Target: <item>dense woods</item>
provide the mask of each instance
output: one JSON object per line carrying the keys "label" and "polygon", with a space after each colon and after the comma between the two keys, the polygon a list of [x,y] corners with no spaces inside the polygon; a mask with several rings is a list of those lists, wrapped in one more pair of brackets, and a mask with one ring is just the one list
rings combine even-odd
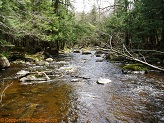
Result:
{"label": "dense woods", "polygon": [[[0,0],[0,122],[30,123],[34,122],[55,123],[116,123],[164,123],[164,0]],[[83,11],[76,7],[77,2],[81,4]]]}
{"label": "dense woods", "polygon": [[42,48],[45,46],[50,45],[46,42],[54,43],[57,49],[59,49],[58,42],[62,46],[66,39],[67,40],[74,40],[73,29],[74,22],[73,15],[69,1],[58,1],[36,0],[31,0],[11,1],[1,0],[0,3],[0,36],[1,40],[0,43],[3,44],[9,43],[18,46],[25,47]]}
{"label": "dense woods", "polygon": [[136,0],[132,1],[124,0],[115,0],[115,10],[113,14],[105,20],[105,28],[108,34],[112,34],[113,35],[116,42],[120,40],[125,43],[127,47],[131,48],[144,49],[151,49],[162,50],[163,48],[164,43],[163,38],[163,24],[164,20],[163,17],[164,5],[164,1],[162,0],[156,0],[158,1],[150,0]]}
{"label": "dense woods", "polygon": [[[0,43],[1,47],[8,45],[14,45],[17,47],[23,47],[26,51],[30,50],[30,52],[36,52],[40,50],[52,49],[56,52],[67,47],[69,48],[73,46],[83,47],[91,45],[92,46],[97,45],[105,47],[104,43],[109,45],[111,43],[113,47],[120,48],[125,45],[127,49],[144,50],[152,50],[163,51],[164,47],[164,0],[158,0],[157,1],[151,0],[115,0],[113,5],[109,5],[102,9],[100,5],[98,5],[101,0],[97,0],[97,4],[94,4],[90,12],[85,12],[85,11],[78,13],[74,11],[73,5],[70,0],[54,0],[50,1],[44,0],[18,0],[14,1],[6,0],[0,0]],[[3,53],[5,49],[1,48],[1,53]]]}

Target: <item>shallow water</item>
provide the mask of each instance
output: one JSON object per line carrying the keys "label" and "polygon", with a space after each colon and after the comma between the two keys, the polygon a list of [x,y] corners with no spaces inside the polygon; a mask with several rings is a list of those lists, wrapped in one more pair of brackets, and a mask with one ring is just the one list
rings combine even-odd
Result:
{"label": "shallow water", "polygon": [[[0,76],[1,80],[0,87],[0,92],[2,92],[9,83],[14,82],[3,94],[3,99],[0,106],[0,122],[4,120],[9,120],[13,119],[22,120],[30,122],[34,121],[43,122],[47,122],[86,123],[146,123],[156,123],[156,122],[160,123],[164,122],[164,77],[159,74],[150,73],[145,75],[136,75],[122,74],[119,64],[116,64],[105,61],[101,62],[96,62],[96,60],[100,58],[94,56],[94,50],[91,55],[71,54],[64,55],[56,59],[56,61],[47,67],[43,66],[33,66],[26,68],[23,66],[14,66],[4,71],[1,71]],[[55,72],[55,76],[51,76],[52,81],[39,83],[35,82],[29,83],[22,83],[15,79],[11,79],[17,71],[22,69],[33,70],[52,70]],[[112,80],[112,82],[104,85],[97,84],[96,82],[100,77],[110,79]],[[78,80],[78,82],[71,82],[73,78]],[[3,78],[9,78],[4,80]]]}

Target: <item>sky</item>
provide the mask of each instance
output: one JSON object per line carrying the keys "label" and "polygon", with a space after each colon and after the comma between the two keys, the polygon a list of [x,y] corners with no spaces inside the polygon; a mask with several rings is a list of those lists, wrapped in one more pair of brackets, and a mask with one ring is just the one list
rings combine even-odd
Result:
{"label": "sky", "polygon": [[[112,5],[113,5],[114,1],[114,0],[71,0],[74,2],[72,2],[75,8],[75,12],[82,12],[84,9],[85,12],[89,12],[94,4],[95,4],[97,7],[99,3],[101,6],[100,5],[101,8],[106,7]],[[96,2],[98,1],[98,3]]]}

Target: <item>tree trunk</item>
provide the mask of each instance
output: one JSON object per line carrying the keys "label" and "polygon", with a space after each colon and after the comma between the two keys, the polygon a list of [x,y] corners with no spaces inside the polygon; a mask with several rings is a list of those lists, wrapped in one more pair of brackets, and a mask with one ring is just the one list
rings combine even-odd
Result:
{"label": "tree trunk", "polygon": [[58,5],[60,1],[58,0],[53,0],[54,4],[54,13],[57,13],[58,11]]}
{"label": "tree trunk", "polygon": [[125,43],[128,48],[129,48],[130,44],[129,36],[129,32],[127,28],[125,31]]}
{"label": "tree trunk", "polygon": [[164,5],[164,1],[162,0],[161,0],[161,6],[162,4],[161,13],[162,18],[161,16],[162,25],[161,38],[161,40],[160,45],[163,46],[164,46],[164,7],[163,9]]}
{"label": "tree trunk", "polygon": [[57,50],[59,51],[59,41],[56,41]]}

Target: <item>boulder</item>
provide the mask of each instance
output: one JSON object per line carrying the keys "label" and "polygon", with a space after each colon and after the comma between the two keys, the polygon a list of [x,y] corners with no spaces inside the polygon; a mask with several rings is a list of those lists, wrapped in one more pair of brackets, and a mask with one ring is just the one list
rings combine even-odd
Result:
{"label": "boulder", "polygon": [[94,53],[97,54],[103,54],[103,51],[102,50],[98,50]]}
{"label": "boulder", "polygon": [[52,62],[54,60],[51,58],[47,58],[46,61],[48,62]]}
{"label": "boulder", "polygon": [[33,81],[45,81],[50,80],[50,79],[46,73],[44,72],[37,72],[39,71],[34,72],[30,72],[25,70],[22,70],[18,72],[17,71],[16,78],[20,79],[18,80],[22,82]]}
{"label": "boulder", "polygon": [[19,80],[22,82],[33,81],[47,81],[47,78],[45,77],[37,77],[34,75],[29,75],[27,76],[23,77]]}
{"label": "boulder", "polygon": [[82,51],[78,50],[75,50],[72,52],[76,53],[80,53]]}
{"label": "boulder", "polygon": [[95,61],[97,62],[103,62],[105,60],[102,58],[100,58]]}
{"label": "boulder", "polygon": [[69,64],[65,61],[59,61],[57,62],[56,63],[56,64],[61,65],[65,65]]}
{"label": "boulder", "polygon": [[50,65],[49,62],[45,61],[41,61],[43,60],[36,62],[36,65],[42,66],[46,65],[44,66],[49,66]]}
{"label": "boulder", "polygon": [[144,74],[148,72],[148,69],[144,66],[141,64],[127,64],[129,65],[125,65],[122,70],[123,73],[126,74]]}
{"label": "boulder", "polygon": [[96,54],[95,53],[96,57],[101,57],[101,54]]}
{"label": "boulder", "polygon": [[135,71],[124,69],[122,71],[123,74],[144,74],[148,72],[145,71]]}
{"label": "boulder", "polygon": [[21,60],[25,60],[25,53],[20,51],[21,52],[13,51],[15,52],[10,52],[9,56],[9,60],[12,61]]}
{"label": "boulder", "polygon": [[98,84],[104,84],[102,85],[112,82],[110,79],[103,78],[99,78],[97,81]]}
{"label": "boulder", "polygon": [[92,54],[91,51],[87,50],[83,50],[82,53],[84,55]]}
{"label": "boulder", "polygon": [[0,57],[0,69],[7,68],[5,67],[10,67],[10,64],[8,60],[5,56],[1,56],[3,57]]}
{"label": "boulder", "polygon": [[36,61],[32,58],[29,57],[24,59],[26,60],[24,61],[29,62],[34,62]]}
{"label": "boulder", "polygon": [[79,82],[79,79],[72,79],[71,82]]}
{"label": "boulder", "polygon": [[30,72],[25,70],[22,70],[18,72],[17,71],[16,76],[17,78],[21,78],[27,75],[28,74],[30,74]]}

